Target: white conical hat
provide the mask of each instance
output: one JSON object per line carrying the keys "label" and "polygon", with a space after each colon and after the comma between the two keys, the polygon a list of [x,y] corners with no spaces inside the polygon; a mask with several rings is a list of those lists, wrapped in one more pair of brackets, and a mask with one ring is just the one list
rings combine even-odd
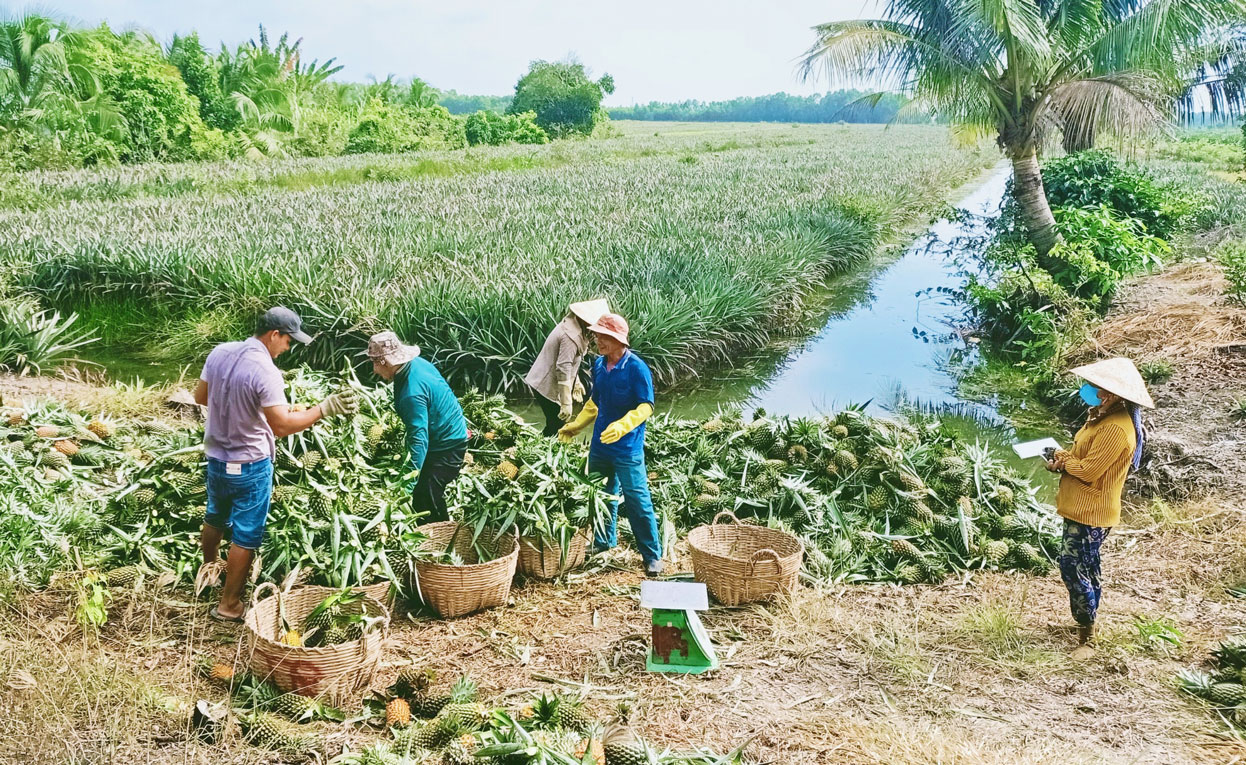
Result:
{"label": "white conical hat", "polygon": [[594,299],[591,300],[573,303],[569,306],[569,311],[581,319],[587,324],[592,325],[603,315],[610,312],[607,299]]}
{"label": "white conical hat", "polygon": [[1149,408],[1155,408],[1155,404],[1147,390],[1144,380],[1131,359],[1118,357],[1104,360],[1072,369],[1073,373],[1098,387],[1114,393],[1130,402]]}

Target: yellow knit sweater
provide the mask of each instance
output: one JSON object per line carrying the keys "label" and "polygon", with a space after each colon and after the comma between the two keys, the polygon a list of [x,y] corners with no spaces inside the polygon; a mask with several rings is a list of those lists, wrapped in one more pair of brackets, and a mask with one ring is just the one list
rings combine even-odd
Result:
{"label": "yellow knit sweater", "polygon": [[1120,520],[1122,491],[1136,445],[1136,432],[1128,411],[1122,406],[1097,422],[1085,425],[1076,435],[1061,478],[1056,503],[1058,515],[1093,527],[1114,527]]}

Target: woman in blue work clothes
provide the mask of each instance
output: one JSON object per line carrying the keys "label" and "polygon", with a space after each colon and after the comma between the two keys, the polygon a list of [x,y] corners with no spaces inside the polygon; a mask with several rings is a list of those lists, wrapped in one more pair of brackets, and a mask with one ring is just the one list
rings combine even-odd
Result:
{"label": "woman in blue work clothes", "polygon": [[[647,366],[628,346],[628,323],[617,314],[605,313],[588,330],[594,333],[600,356],[594,361],[592,394],[577,418],[560,429],[558,435],[561,440],[568,441],[591,423],[593,427],[588,470],[606,476],[606,490],[612,494],[622,494],[624,509],[644,563],[646,576],[656,576],[662,572],[662,547],[651,495],[648,487],[644,453],[645,422],[653,413],[654,390],[651,372]],[[617,502],[611,502],[611,514],[605,528],[597,531],[594,549],[605,550],[617,545]]]}

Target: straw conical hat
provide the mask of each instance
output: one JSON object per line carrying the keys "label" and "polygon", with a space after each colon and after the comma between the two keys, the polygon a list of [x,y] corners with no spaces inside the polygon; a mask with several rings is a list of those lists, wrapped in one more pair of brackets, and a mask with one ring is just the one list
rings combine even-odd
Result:
{"label": "straw conical hat", "polygon": [[1071,369],[1074,374],[1099,387],[1114,393],[1131,402],[1149,408],[1155,408],[1155,404],[1146,388],[1143,378],[1131,360],[1126,358],[1113,358]]}
{"label": "straw conical hat", "polygon": [[608,303],[605,299],[595,299],[570,304],[569,311],[574,314],[586,323],[590,325],[596,323],[599,318],[610,311]]}

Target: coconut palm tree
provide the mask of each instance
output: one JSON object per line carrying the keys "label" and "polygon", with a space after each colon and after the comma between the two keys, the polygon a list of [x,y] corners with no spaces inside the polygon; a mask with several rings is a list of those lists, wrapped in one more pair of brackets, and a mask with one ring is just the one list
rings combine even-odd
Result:
{"label": "coconut palm tree", "polygon": [[1040,254],[1047,254],[1060,238],[1044,191],[1038,155],[1048,134],[1056,128],[1083,135],[1104,132],[1126,135],[1162,125],[1184,86],[1182,66],[1209,36],[1246,16],[1246,0],[888,0],[881,19],[834,22],[815,26],[817,40],[804,56],[801,68],[806,79],[823,70],[831,80],[874,87],[881,81],[913,99],[911,108],[924,109],[950,121],[959,130],[978,135],[994,135],[1014,168],[1014,195],[1031,241]]}
{"label": "coconut palm tree", "polygon": [[62,23],[51,18],[32,13],[0,21],[0,114],[9,120],[27,116],[38,109],[46,100],[65,91],[70,85],[70,75],[65,44],[67,29]]}

